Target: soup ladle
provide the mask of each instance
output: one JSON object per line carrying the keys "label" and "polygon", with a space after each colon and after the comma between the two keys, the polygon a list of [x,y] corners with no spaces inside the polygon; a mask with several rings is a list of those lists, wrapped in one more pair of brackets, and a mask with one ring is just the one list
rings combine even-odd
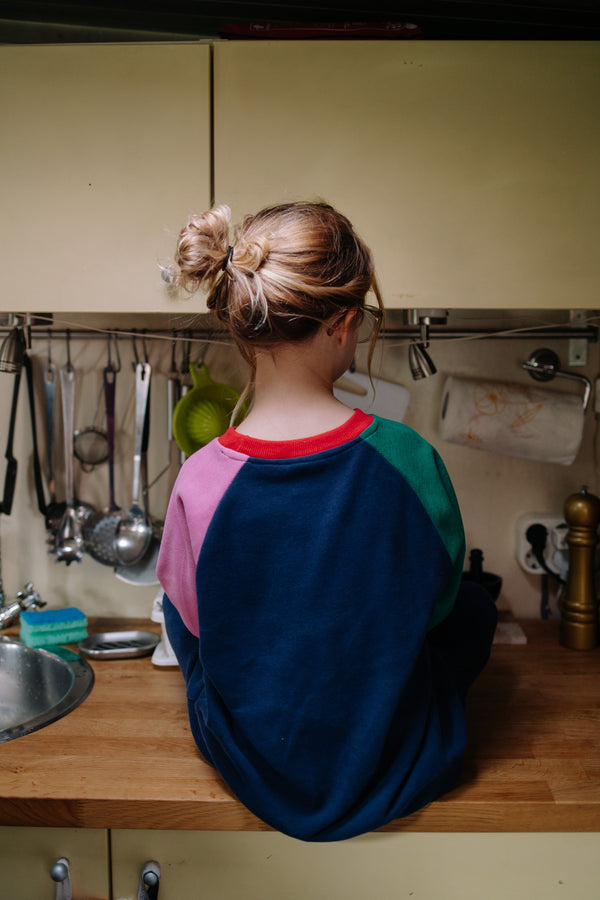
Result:
{"label": "soup ladle", "polygon": [[126,566],[134,564],[144,556],[152,538],[152,525],[142,508],[140,503],[142,449],[150,386],[151,367],[147,362],[143,363],[139,362],[136,366],[136,405],[133,474],[132,503],[130,509],[123,514],[117,527],[114,543],[115,557],[120,564]]}

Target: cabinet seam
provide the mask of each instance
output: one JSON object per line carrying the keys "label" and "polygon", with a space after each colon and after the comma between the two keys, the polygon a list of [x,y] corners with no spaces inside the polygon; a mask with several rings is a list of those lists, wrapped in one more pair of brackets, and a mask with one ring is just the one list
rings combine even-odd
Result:
{"label": "cabinet seam", "polygon": [[215,125],[215,92],[214,69],[214,46],[211,42],[209,46],[209,183],[210,205],[211,209],[215,204],[215,135],[214,131]]}
{"label": "cabinet seam", "polygon": [[112,849],[112,830],[107,828],[107,865],[108,887],[108,900],[114,900],[113,881],[113,872]]}

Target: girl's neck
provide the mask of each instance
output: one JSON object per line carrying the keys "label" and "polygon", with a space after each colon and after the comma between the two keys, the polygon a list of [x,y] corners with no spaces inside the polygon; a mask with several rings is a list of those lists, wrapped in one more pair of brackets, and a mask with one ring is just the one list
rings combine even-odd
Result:
{"label": "girl's neck", "polygon": [[316,340],[308,345],[305,341],[300,345],[288,345],[270,353],[262,353],[257,356],[254,397],[250,412],[237,429],[239,433],[265,440],[292,440],[323,433],[343,425],[352,415],[354,411],[336,399],[333,393],[333,383],[340,375],[340,361],[333,358],[335,354],[324,353],[320,341]]}

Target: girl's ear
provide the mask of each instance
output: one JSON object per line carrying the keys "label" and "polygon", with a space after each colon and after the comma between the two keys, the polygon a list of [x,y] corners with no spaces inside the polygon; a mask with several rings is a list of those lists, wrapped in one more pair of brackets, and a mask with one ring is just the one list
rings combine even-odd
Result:
{"label": "girl's ear", "polygon": [[327,333],[330,337],[335,333],[340,337],[346,338],[355,326],[355,320],[359,311],[358,309],[354,308],[342,314],[337,314],[330,319],[327,328]]}
{"label": "girl's ear", "polygon": [[339,317],[334,327],[334,330],[337,335],[340,342],[345,345],[349,339],[353,337],[353,334],[356,328],[357,322],[358,310],[354,308],[347,311],[343,316]]}

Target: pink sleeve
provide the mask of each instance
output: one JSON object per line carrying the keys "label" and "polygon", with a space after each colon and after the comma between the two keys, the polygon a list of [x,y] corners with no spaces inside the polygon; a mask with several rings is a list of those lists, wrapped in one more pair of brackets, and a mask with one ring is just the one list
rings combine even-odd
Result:
{"label": "pink sleeve", "polygon": [[178,611],[187,629],[195,636],[199,634],[196,586],[196,568],[203,541],[213,516],[225,492],[247,459],[245,455],[223,448],[216,439],[186,460],[177,478],[169,502],[156,570],[159,581],[169,599]]}

